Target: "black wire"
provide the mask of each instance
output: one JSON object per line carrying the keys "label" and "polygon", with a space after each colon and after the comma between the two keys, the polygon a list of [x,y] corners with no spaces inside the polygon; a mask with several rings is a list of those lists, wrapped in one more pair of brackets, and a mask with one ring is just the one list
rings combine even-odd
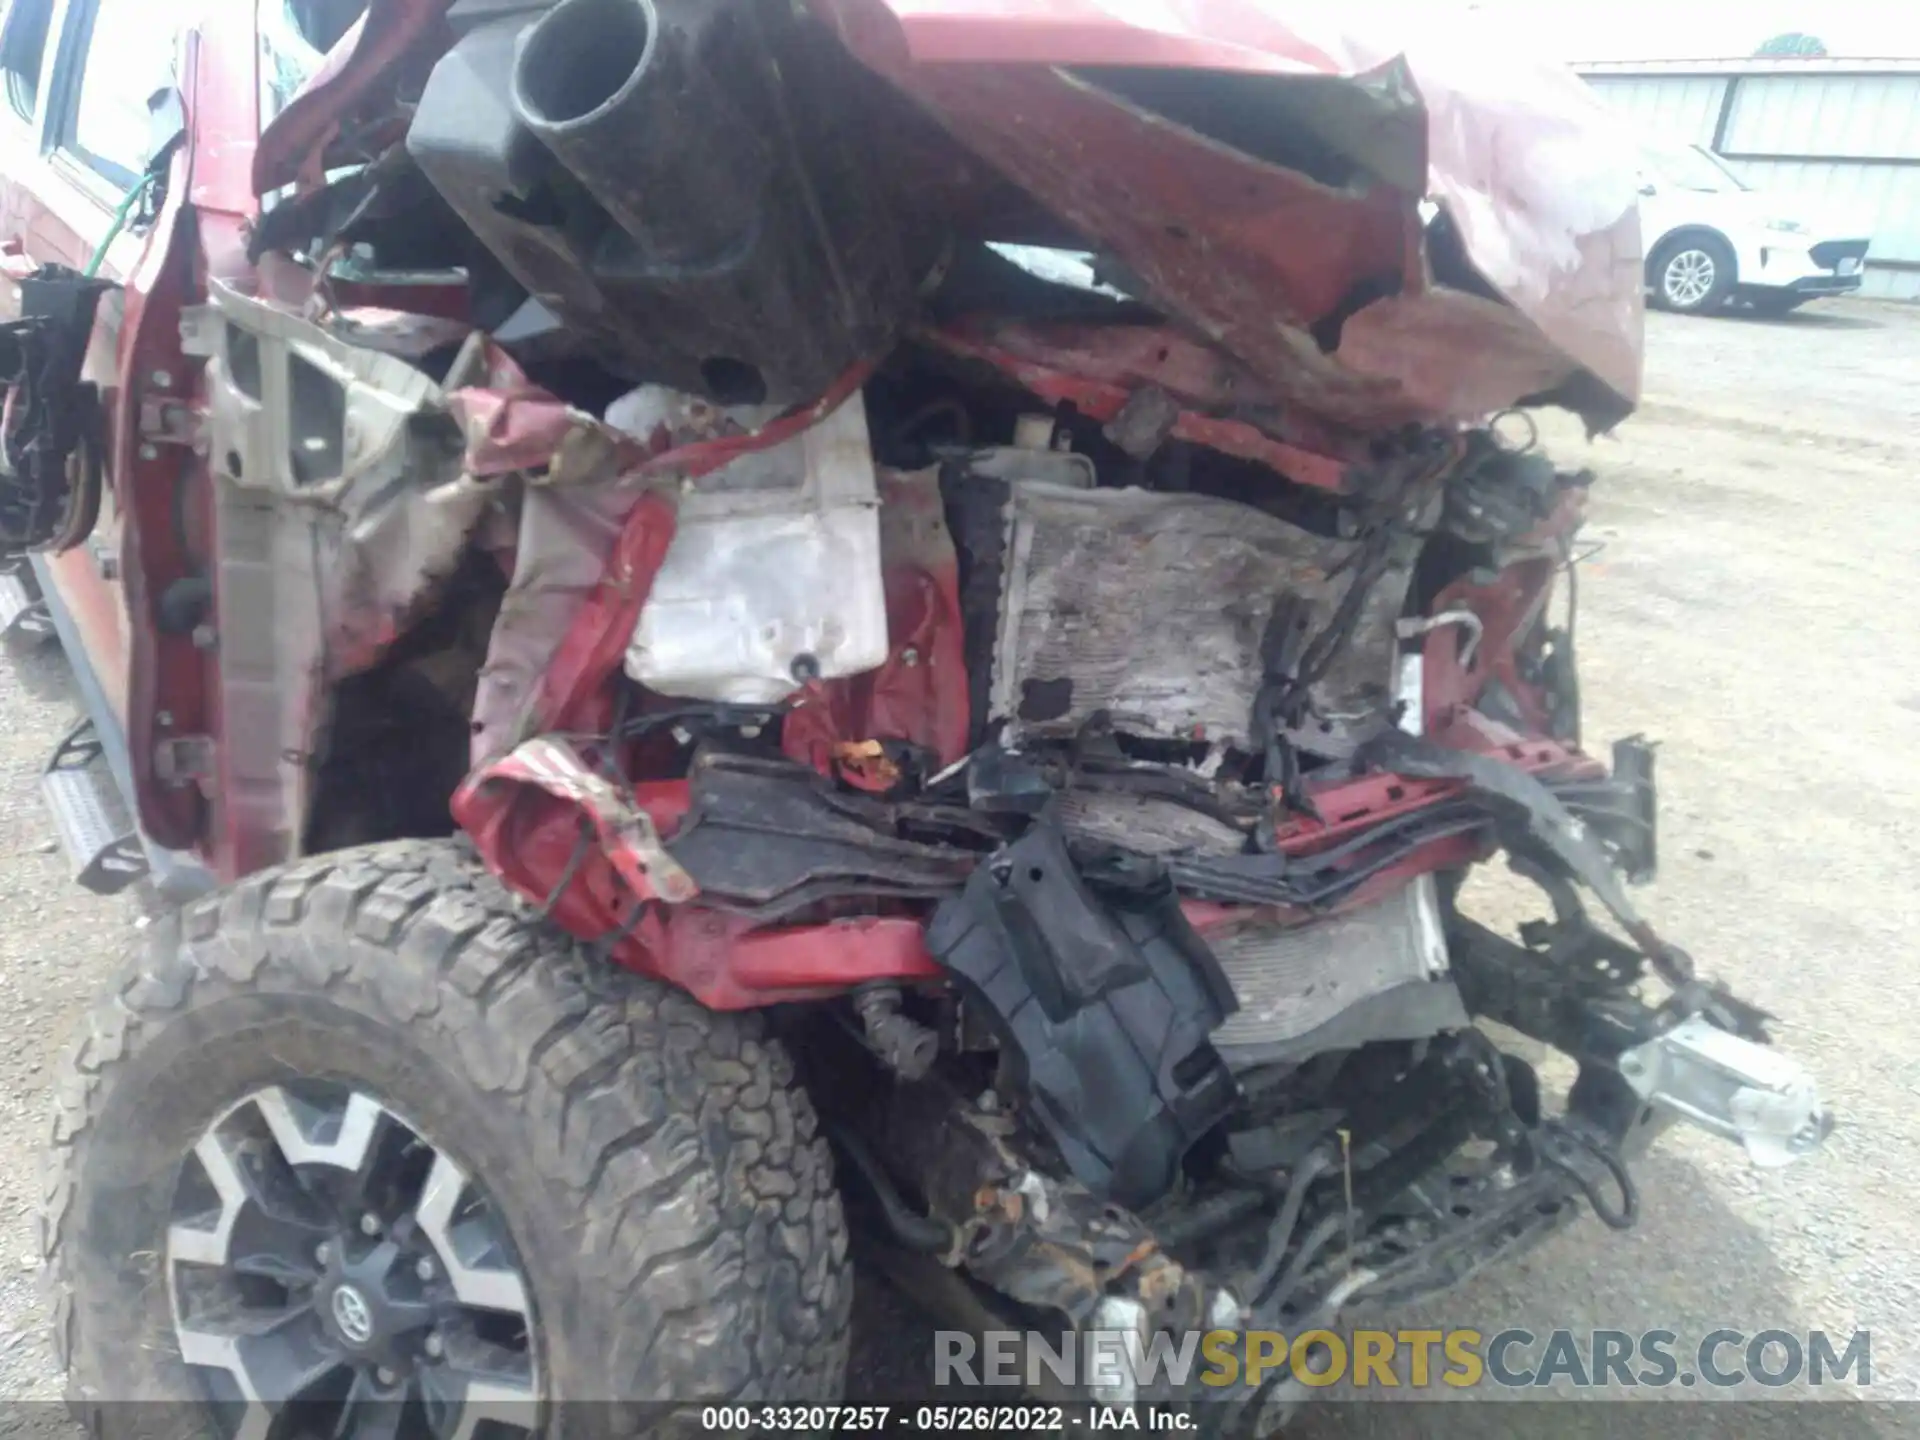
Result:
{"label": "black wire", "polygon": [[953,1229],[945,1220],[915,1212],[864,1139],[846,1125],[830,1123],[823,1126],[829,1137],[866,1181],[888,1228],[900,1244],[918,1253],[939,1254],[951,1251],[957,1238]]}
{"label": "black wire", "polygon": [[646,713],[628,720],[623,718],[614,733],[620,739],[637,739],[663,726],[689,720],[711,720],[722,724],[765,723],[784,713],[787,707],[782,703],[762,706],[737,706],[717,703],[710,705],[684,707]]}
{"label": "black wire", "polygon": [[559,878],[546,898],[536,911],[536,918],[542,921],[549,920],[559,900],[575,881],[587,857],[593,836],[593,829],[584,816],[579,823],[579,832],[570,857]]}
{"label": "black wire", "polygon": [[615,949],[633,933],[647,912],[649,902],[643,899],[636,899],[627,919],[595,940],[592,945],[602,960],[610,960]]}
{"label": "black wire", "polygon": [[1229,1191],[1188,1206],[1176,1214],[1157,1223],[1153,1227],[1161,1249],[1169,1251],[1209,1238],[1224,1228],[1262,1208],[1270,1197],[1261,1190],[1248,1188]]}
{"label": "black wire", "polygon": [[616,687],[613,712],[604,745],[601,751],[601,768],[606,777],[618,787],[627,788],[627,778],[619,768],[618,745],[621,739],[626,738],[625,731],[628,710],[633,693],[628,686],[621,684]]}

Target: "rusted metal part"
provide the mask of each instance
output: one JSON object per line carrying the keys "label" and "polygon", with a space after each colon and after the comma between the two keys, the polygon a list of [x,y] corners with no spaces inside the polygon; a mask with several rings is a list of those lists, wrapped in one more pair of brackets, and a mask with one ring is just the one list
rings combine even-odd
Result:
{"label": "rusted metal part", "polygon": [[878,1122],[885,1133],[877,1149],[900,1178],[926,1196],[934,1214],[959,1228],[964,1238],[958,1264],[975,1279],[1020,1304],[1055,1313],[1075,1327],[1094,1328],[1104,1302],[1117,1297],[1146,1305],[1155,1325],[1174,1331],[1202,1327],[1219,1290],[1162,1252],[1149,1227],[1129,1210],[1101,1201],[1076,1183],[1043,1175],[1020,1150],[1014,1125],[1006,1116],[987,1112],[933,1083],[894,1089]]}

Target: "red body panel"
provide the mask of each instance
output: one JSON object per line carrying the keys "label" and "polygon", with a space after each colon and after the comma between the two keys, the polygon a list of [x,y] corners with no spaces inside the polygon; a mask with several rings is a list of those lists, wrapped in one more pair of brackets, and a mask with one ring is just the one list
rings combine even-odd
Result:
{"label": "red body panel", "polygon": [[[1587,369],[1630,405],[1639,395],[1642,329],[1641,255],[1632,167],[1609,111],[1566,67],[1528,59],[1457,11],[1339,9],[1288,0],[1202,0],[1151,8],[1107,0],[818,0],[858,56],[934,109],[953,132],[1124,259],[1157,298],[1278,384],[1299,383],[1291,398],[1332,417],[1378,427],[1409,411],[1471,415],[1510,403],[1525,389],[1486,403],[1524,373],[1542,379],[1562,356]],[[1348,113],[1346,128],[1395,187],[1354,196],[1216,145],[1157,116],[1099,98],[1070,67],[1186,69],[1297,80],[1364,79],[1376,105]],[[1385,273],[1403,276],[1401,297],[1340,344],[1337,357],[1359,382],[1327,380],[1297,348],[1274,351],[1273,320],[1320,318],[1358,283]],[[1431,291],[1413,256],[1414,200],[1435,200],[1459,229],[1468,259],[1516,311],[1463,294]],[[1439,401],[1473,409],[1433,411]]]}

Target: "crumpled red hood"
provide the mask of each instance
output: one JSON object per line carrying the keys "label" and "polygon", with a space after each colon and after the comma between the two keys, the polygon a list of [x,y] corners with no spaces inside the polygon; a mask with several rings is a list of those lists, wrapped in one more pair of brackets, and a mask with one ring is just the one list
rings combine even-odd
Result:
{"label": "crumpled red hood", "polygon": [[[933,112],[951,136],[1020,185],[1128,272],[1143,297],[1249,367],[1281,402],[1336,425],[1370,429],[1407,421],[1474,418],[1522,400],[1556,400],[1603,427],[1622,417],[1639,398],[1642,336],[1642,261],[1632,169],[1607,110],[1568,69],[1506,53],[1497,34],[1463,22],[1288,0],[808,0],[862,62]],[[347,55],[269,127],[255,160],[262,191],[311,173],[333,109],[354,103],[411,38],[431,31],[446,0],[375,0]],[[1452,235],[1441,242],[1423,224],[1422,201],[1433,201]]]}

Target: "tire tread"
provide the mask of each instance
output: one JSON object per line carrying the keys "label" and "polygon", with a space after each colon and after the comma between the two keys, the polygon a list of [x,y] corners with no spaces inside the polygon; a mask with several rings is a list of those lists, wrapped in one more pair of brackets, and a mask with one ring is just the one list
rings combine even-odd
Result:
{"label": "tire tread", "polygon": [[[93,1355],[76,1327],[76,1188],[107,1091],[154,1035],[195,1008],[242,990],[320,991],[349,1008],[430,1030],[438,1049],[519,1135],[579,1237],[582,1285],[620,1318],[603,1347],[610,1394],[632,1399],[833,1398],[843,1380],[850,1290],[845,1229],[826,1145],[787,1057],[756,1015],[712,1014],[680,992],[591,959],[577,942],[537,920],[458,842],[394,842],[315,859],[253,877],[150,925],[150,947],[91,1013],[58,1084],[40,1234],[60,1356],[83,1414],[113,1358]],[[696,1325],[684,1313],[695,1292],[706,1297]]]}

